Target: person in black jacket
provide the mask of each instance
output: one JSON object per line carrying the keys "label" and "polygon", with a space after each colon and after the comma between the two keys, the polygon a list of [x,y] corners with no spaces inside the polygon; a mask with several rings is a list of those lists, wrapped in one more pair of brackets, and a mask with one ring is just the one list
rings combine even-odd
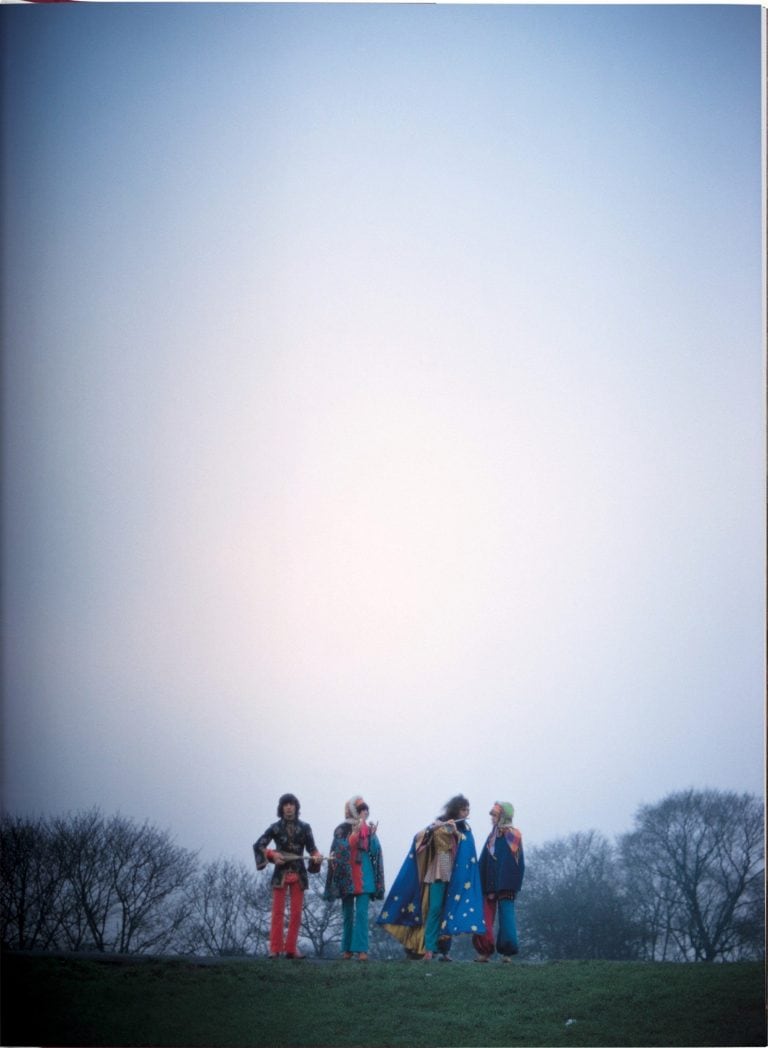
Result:
{"label": "person in black jacket", "polygon": [[[278,821],[270,825],[253,846],[257,869],[262,871],[270,861],[275,867],[271,882],[273,894],[271,919],[269,957],[278,957],[284,952],[290,959],[304,959],[297,947],[303,904],[303,895],[308,886],[308,873],[320,872],[322,857],[316,847],[310,824],[299,820],[300,804],[295,795],[287,793],[280,797],[277,808]],[[290,917],[286,936],[285,926],[286,895],[290,898]],[[305,848],[311,857],[308,871],[303,860]]]}

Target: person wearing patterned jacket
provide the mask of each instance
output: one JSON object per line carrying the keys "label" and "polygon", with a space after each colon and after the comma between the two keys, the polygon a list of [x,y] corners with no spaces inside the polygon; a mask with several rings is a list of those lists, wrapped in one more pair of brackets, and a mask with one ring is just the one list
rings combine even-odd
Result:
{"label": "person wearing patterned jacket", "polygon": [[[284,952],[289,959],[303,959],[304,955],[297,948],[298,936],[301,922],[304,892],[308,886],[308,873],[320,872],[322,857],[316,848],[311,826],[299,819],[300,803],[294,794],[286,793],[279,798],[277,809],[278,820],[269,826],[253,846],[257,870],[264,870],[269,862],[275,866],[271,882],[273,895],[271,919],[269,957],[278,957]],[[290,917],[286,936],[285,929],[286,900],[290,902]],[[303,857],[305,849],[310,855],[309,872],[305,866]]]}
{"label": "person wearing patterned jacket", "polygon": [[343,924],[341,949],[344,959],[351,959],[356,955],[359,960],[367,960],[369,939],[368,913],[370,900],[384,898],[384,879],[382,850],[377,834],[377,824],[368,824],[369,806],[360,795],[356,795],[345,803],[345,820],[335,830],[330,852],[324,898],[329,901],[342,899]]}

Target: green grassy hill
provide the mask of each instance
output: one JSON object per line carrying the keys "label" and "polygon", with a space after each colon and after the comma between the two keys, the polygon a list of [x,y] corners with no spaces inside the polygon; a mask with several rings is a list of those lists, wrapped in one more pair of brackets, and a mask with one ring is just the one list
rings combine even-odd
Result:
{"label": "green grassy hill", "polygon": [[93,961],[75,957],[4,956],[2,960],[3,1045],[116,1046],[377,1046],[586,1046],[765,1045],[764,972],[762,964],[685,965],[608,962],[564,962],[545,965],[391,962],[229,960],[217,963],[176,960]]}

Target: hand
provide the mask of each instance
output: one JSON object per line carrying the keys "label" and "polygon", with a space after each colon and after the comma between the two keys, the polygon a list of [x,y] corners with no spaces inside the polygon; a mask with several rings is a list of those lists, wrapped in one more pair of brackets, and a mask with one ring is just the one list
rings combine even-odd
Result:
{"label": "hand", "polygon": [[378,821],[370,824],[369,829],[371,837],[372,836],[376,835],[378,825]]}
{"label": "hand", "polygon": [[286,863],[282,856],[279,852],[275,852],[273,859],[275,865],[282,866]]}

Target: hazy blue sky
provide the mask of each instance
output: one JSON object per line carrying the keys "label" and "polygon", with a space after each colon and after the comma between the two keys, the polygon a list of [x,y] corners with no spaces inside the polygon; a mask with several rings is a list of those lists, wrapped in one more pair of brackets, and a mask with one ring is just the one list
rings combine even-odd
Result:
{"label": "hazy blue sky", "polygon": [[170,828],[181,845],[250,862],[250,844],[271,820],[279,793],[296,791],[324,849],[348,796],[362,791],[378,819],[390,880],[412,835],[459,789],[471,798],[478,835],[494,800],[511,800],[529,845],[592,826],[610,835],[630,828],[636,807],[688,786],[763,792],[764,396],[761,278],[760,7],[752,6],[79,5],[5,8],[3,336],[4,803],[12,812],[62,812],[96,805]]}

